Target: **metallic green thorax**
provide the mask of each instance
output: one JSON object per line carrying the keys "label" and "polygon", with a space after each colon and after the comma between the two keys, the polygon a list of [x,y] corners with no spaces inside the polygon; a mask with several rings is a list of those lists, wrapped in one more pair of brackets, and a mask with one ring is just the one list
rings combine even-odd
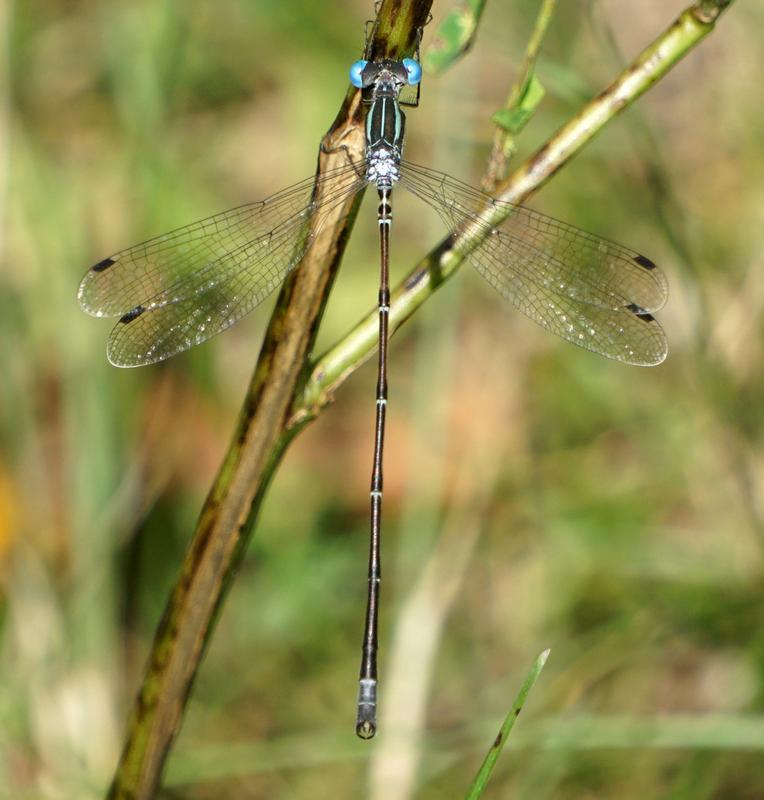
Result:
{"label": "metallic green thorax", "polygon": [[401,88],[406,82],[406,74],[400,62],[384,61],[368,65],[375,73],[369,82],[372,101],[366,118],[366,137],[367,179],[376,184],[378,188],[391,188],[399,178],[399,165],[403,148],[403,141],[405,129],[405,116],[401,109],[398,98]]}

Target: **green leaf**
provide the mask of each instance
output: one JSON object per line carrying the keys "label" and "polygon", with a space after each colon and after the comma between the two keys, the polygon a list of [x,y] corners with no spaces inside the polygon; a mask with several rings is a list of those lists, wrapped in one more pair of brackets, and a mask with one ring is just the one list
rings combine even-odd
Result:
{"label": "green leaf", "polygon": [[531,73],[519,99],[510,107],[506,107],[499,110],[492,115],[492,121],[498,126],[509,133],[516,134],[520,132],[530,119],[545,95],[545,89],[534,73]]}
{"label": "green leaf", "polygon": [[425,70],[433,75],[444,71],[467,51],[472,45],[485,4],[485,0],[465,0],[447,15],[442,22],[436,32],[433,40],[422,60]]}
{"label": "green leaf", "polygon": [[487,754],[466,796],[466,800],[478,800],[484,791],[495,765],[529,693],[539,676],[548,658],[550,651],[549,648],[540,654],[525,679],[518,693],[515,703],[505,719],[497,736]]}

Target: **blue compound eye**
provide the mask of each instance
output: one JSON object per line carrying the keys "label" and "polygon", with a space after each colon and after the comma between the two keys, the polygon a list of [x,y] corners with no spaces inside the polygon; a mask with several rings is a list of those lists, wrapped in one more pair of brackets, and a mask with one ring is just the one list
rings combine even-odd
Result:
{"label": "blue compound eye", "polygon": [[365,60],[358,60],[351,65],[349,73],[351,83],[357,88],[363,88],[362,74],[368,62]]}
{"label": "blue compound eye", "polygon": [[402,60],[402,62],[408,76],[408,81],[409,85],[416,85],[421,81],[422,73],[422,69],[420,64],[416,60],[407,58]]}

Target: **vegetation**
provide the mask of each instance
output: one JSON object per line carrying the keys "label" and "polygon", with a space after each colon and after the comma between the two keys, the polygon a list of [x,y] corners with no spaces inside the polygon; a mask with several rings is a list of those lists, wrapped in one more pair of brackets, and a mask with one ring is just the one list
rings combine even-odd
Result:
{"label": "vegetation", "polygon": [[[645,252],[669,274],[673,296],[662,316],[673,348],[665,365],[647,371],[611,364],[553,339],[513,313],[466,271],[441,289],[393,339],[386,472],[381,737],[370,746],[352,735],[367,540],[367,490],[373,419],[373,365],[364,366],[337,391],[334,404],[294,441],[268,490],[253,538],[203,660],[164,782],[169,794],[186,797],[463,797],[529,666],[546,646],[553,653],[493,774],[486,797],[753,798],[764,794],[764,715],[762,393],[760,244],[761,117],[759,37],[764,11],[741,4],[728,13],[710,38],[587,148],[531,202],[535,207]],[[8,43],[0,120],[1,325],[0,466],[0,785],[8,797],[101,797],[112,775],[153,634],[207,491],[220,463],[259,348],[267,310],[201,348],[156,368],[117,372],[102,355],[108,326],[80,315],[73,293],[84,268],[120,247],[249,199],[258,199],[313,172],[317,145],[345,95],[347,65],[358,56],[368,4],[268,3],[51,3],[14,3],[1,22]],[[489,119],[503,101],[522,59],[540,3],[487,4],[472,51],[439,79],[425,79],[421,108],[408,113],[408,157],[478,184],[495,135]],[[651,0],[636,14],[628,3],[558,4],[534,67],[546,94],[516,142],[518,164],[617,75],[681,10]],[[376,301],[374,199],[362,208],[319,334],[317,354],[340,338]],[[443,235],[440,226],[419,204],[399,197],[392,253],[398,278]]]}

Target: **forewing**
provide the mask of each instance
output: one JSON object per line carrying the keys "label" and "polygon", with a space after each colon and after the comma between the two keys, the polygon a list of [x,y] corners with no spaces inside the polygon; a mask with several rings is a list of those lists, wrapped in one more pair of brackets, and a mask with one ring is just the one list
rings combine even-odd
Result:
{"label": "forewing", "polygon": [[[121,316],[187,278],[201,268],[247,246],[293,220],[309,204],[316,180],[312,177],[262,201],[240,206],[177,229],[116,253],[90,268],[81,281],[78,292],[78,299],[83,310],[95,316]],[[338,192],[357,180],[357,173],[351,164],[322,175],[320,182],[336,182]]]}
{"label": "forewing", "polygon": [[[195,268],[166,288],[128,310],[121,318],[110,335],[107,350],[108,359],[117,367],[141,366],[161,361],[209,339],[232,325],[253,309],[279,286],[287,273],[299,263],[310,241],[320,229],[328,213],[366,183],[354,170],[343,170],[340,175],[322,176],[322,201],[309,203],[293,211],[294,201],[279,199],[280,212],[276,216],[276,227],[247,240],[239,233],[218,237],[215,241],[225,252],[214,259],[195,263]],[[262,223],[262,214],[272,212],[271,200],[256,205],[261,211],[257,218],[258,224]],[[283,208],[290,208],[286,218]]]}

